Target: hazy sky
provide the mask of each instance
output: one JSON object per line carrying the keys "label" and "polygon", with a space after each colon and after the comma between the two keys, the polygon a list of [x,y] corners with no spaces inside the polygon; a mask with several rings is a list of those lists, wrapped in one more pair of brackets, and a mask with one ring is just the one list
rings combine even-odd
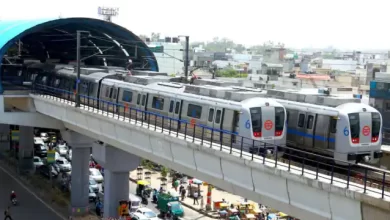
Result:
{"label": "hazy sky", "polygon": [[165,36],[189,35],[191,41],[210,40],[216,36],[229,38],[237,42],[247,45],[260,44],[265,41],[271,40],[285,43],[287,47],[323,47],[332,46],[342,49],[390,49],[390,39],[388,30],[390,5],[390,0],[238,0],[145,0],[141,1],[129,0],[29,0],[9,1],[1,0],[0,20],[58,17],[60,14],[64,17],[89,17],[98,18],[97,11],[97,6],[111,6],[120,8],[119,16],[112,20],[137,34],[149,34],[153,32],[158,32]]}

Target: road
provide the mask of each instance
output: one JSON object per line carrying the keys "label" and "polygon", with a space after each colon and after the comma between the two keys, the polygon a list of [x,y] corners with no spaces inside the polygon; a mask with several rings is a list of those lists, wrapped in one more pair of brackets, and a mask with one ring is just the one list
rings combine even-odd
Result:
{"label": "road", "polygon": [[[210,220],[212,219],[199,213],[195,211],[184,206],[183,205],[185,216],[180,219],[187,220]],[[151,209],[153,211],[157,214],[159,214],[159,210],[156,208],[156,204],[155,204],[150,201],[149,200],[149,205],[148,203],[147,208]],[[136,189],[137,185],[134,183],[130,181],[129,186],[130,193],[135,194],[136,194]]]}
{"label": "road", "polygon": [[[42,203],[38,198],[33,195],[26,189],[17,181],[12,177],[5,172],[0,167],[0,196],[3,198],[0,198],[0,206],[1,216],[3,216],[4,211],[9,205],[11,208],[11,217],[16,220],[29,219],[41,219],[60,220],[64,220],[52,210]],[[11,206],[10,200],[10,196],[12,189],[17,195],[17,199],[20,203],[16,206]]]}

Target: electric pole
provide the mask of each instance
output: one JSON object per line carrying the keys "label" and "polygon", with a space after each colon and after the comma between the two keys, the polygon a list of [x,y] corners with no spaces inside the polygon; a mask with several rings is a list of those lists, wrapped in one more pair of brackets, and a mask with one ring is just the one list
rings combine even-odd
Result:
{"label": "electric pole", "polygon": [[186,39],[185,46],[185,57],[184,64],[185,80],[186,84],[188,82],[188,78],[189,72],[188,73],[189,61],[189,36],[185,36],[185,41]]}
{"label": "electric pole", "polygon": [[80,68],[81,62],[80,52],[81,46],[81,31],[77,31],[77,58],[76,56],[77,62],[77,71],[76,88],[76,98],[75,96],[76,106],[74,107],[80,107],[80,85],[79,87],[80,79],[80,74],[81,66]]}

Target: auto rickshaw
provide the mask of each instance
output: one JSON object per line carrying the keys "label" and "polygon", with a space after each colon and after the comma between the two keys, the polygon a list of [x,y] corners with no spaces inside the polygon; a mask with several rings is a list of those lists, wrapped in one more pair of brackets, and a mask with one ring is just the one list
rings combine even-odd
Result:
{"label": "auto rickshaw", "polygon": [[150,183],[148,181],[142,180],[141,180],[137,181],[137,183],[136,194],[141,197],[143,197],[142,193],[144,190],[145,195],[148,197],[150,197],[152,190],[151,186],[150,188]]}

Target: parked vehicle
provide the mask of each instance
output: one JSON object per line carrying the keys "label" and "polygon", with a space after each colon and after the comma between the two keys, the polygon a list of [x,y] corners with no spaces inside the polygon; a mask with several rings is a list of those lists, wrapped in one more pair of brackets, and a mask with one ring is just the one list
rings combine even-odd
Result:
{"label": "parked vehicle", "polygon": [[59,175],[58,174],[52,166],[51,169],[48,167],[50,166],[44,165],[43,165],[39,167],[38,172],[42,175],[48,178],[50,177],[50,172],[49,170],[51,170],[51,173],[54,178],[55,178]]}
{"label": "parked vehicle", "polygon": [[34,155],[41,157],[46,157],[47,155],[47,149],[45,145],[44,144],[40,144],[41,143],[37,144],[34,144]]}
{"label": "parked vehicle", "polygon": [[66,144],[60,144],[62,145],[57,145],[55,148],[56,151],[62,156],[66,156],[68,152],[68,146],[67,148]]}
{"label": "parked vehicle", "polygon": [[97,183],[102,183],[103,181],[103,177],[99,170],[95,168],[89,168],[90,174],[90,178],[94,179]]}
{"label": "parked vehicle", "polygon": [[94,190],[90,187],[89,188],[89,201],[94,202],[96,201],[97,196]]}
{"label": "parked vehicle", "polygon": [[96,181],[92,178],[90,178],[89,181],[89,186],[92,190],[93,189],[94,192],[97,193],[99,192],[99,187]]}
{"label": "parked vehicle", "polygon": [[36,168],[40,168],[39,167],[44,165],[44,164],[40,157],[36,156],[34,156],[33,161],[34,164]]}
{"label": "parked vehicle", "polygon": [[71,171],[71,167],[72,168],[70,163],[69,162],[69,161],[64,158],[58,158],[60,159],[56,159],[56,163],[60,168],[61,172],[67,172]]}
{"label": "parked vehicle", "polygon": [[145,216],[150,220],[159,220],[159,219],[156,213],[151,210],[152,209],[142,207],[142,208],[137,209],[136,212],[137,213],[139,213]]}

